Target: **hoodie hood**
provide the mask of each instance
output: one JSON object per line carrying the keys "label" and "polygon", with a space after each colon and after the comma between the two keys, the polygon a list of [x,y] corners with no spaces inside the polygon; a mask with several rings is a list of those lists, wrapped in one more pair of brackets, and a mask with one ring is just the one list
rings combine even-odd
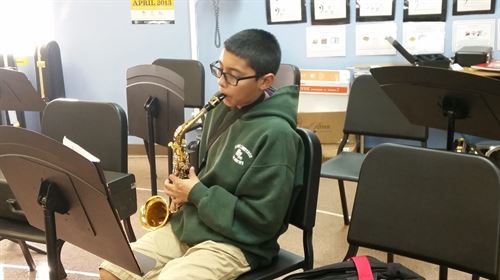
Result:
{"label": "hoodie hood", "polygon": [[284,119],[289,123],[291,127],[295,129],[297,125],[297,114],[299,94],[298,87],[294,85],[282,87],[275,91],[273,95],[267,98],[262,102],[256,104],[254,108],[247,113],[242,116],[242,120],[249,120],[254,118],[258,118],[268,116],[277,116]]}

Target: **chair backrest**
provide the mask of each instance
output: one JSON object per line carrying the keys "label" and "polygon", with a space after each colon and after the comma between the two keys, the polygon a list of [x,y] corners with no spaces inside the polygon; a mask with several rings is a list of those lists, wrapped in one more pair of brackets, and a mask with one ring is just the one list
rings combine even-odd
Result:
{"label": "chair backrest", "polygon": [[41,128],[41,133],[61,142],[64,136],[65,136],[85,149],[100,159],[102,166],[104,170],[127,173],[128,169],[127,132],[127,120],[124,110],[118,105],[114,103],[85,101],[78,101],[66,99],[56,99],[48,103],[43,113]]}
{"label": "chair backrest", "polygon": [[312,231],[315,224],[319,186],[319,182],[321,166],[321,157],[322,153],[321,149],[321,145],[318,138],[311,130],[303,128],[297,128],[297,131],[301,138],[304,145],[304,172],[303,185],[293,206],[290,218],[290,223],[303,230],[304,250],[304,254],[308,268],[312,268],[313,263],[312,244]]}
{"label": "chair backrest", "polygon": [[382,144],[369,151],[362,167],[353,208],[352,218],[347,238],[350,245],[371,248],[422,260],[486,277],[499,279],[500,221],[500,178],[499,171],[492,162],[485,158],[473,155],[392,144]]}
{"label": "chair backrest", "polygon": [[162,66],[175,72],[183,78],[185,82],[184,87],[184,103],[185,107],[196,108],[200,108],[204,106],[205,102],[205,72],[202,63],[196,60],[184,59],[166,59],[162,58],[154,61],[152,64]]}
{"label": "chair backrest", "polygon": [[279,88],[284,86],[293,85],[300,86],[300,82],[301,78],[300,75],[300,71],[298,67],[294,65],[290,64],[281,64],[276,75],[275,82],[274,80],[273,86],[274,88],[279,89]]}
{"label": "chair backrest", "polygon": [[370,75],[363,75],[356,78],[352,84],[349,95],[344,126],[344,133],[405,139],[425,142],[429,133],[426,127],[411,124],[381,88],[376,80]]}

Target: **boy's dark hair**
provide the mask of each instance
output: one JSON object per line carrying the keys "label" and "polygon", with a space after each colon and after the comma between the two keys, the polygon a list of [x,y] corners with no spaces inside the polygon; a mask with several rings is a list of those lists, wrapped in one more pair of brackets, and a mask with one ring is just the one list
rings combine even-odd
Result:
{"label": "boy's dark hair", "polygon": [[281,52],[279,44],[275,36],[268,32],[260,29],[248,29],[239,32],[233,35],[224,42],[224,48],[228,51],[246,60],[250,66],[255,70],[257,78],[268,73],[272,73],[276,74],[280,65],[281,59]]}

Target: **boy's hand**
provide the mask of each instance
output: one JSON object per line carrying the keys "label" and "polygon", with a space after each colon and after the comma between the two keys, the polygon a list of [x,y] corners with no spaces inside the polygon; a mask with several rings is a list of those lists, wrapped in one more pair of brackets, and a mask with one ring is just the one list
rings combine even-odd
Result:
{"label": "boy's hand", "polygon": [[165,190],[167,195],[170,196],[174,205],[170,205],[178,208],[184,203],[188,202],[188,197],[190,192],[194,185],[200,181],[195,172],[192,166],[189,171],[188,178],[186,179],[182,179],[172,174],[169,177],[165,182]]}

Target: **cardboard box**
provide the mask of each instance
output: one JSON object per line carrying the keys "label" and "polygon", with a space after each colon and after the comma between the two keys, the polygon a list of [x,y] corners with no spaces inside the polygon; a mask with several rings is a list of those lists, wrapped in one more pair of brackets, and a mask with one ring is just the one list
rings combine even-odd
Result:
{"label": "cardboard box", "polygon": [[316,133],[319,139],[322,144],[339,144],[343,136],[343,129],[345,118],[345,112],[299,112],[297,118],[297,123],[299,127],[307,128]]}
{"label": "cardboard box", "polygon": [[[345,120],[345,112],[298,112],[298,126],[312,130],[318,137],[322,145],[322,162],[336,155],[338,148],[343,136],[343,128]],[[354,135],[350,135],[348,142],[344,148],[344,151],[354,151],[356,144],[356,139]]]}
{"label": "cardboard box", "polygon": [[350,81],[350,71],[346,70],[332,70],[300,69],[301,79],[300,92],[303,93],[335,94],[340,94],[344,95],[348,94]]}
{"label": "cardboard box", "polygon": [[[321,145],[322,149],[322,162],[323,162],[337,155],[337,151],[339,146],[339,144],[323,144]],[[356,144],[355,142],[348,142],[344,147],[343,151],[347,152],[351,152],[355,150]]]}

